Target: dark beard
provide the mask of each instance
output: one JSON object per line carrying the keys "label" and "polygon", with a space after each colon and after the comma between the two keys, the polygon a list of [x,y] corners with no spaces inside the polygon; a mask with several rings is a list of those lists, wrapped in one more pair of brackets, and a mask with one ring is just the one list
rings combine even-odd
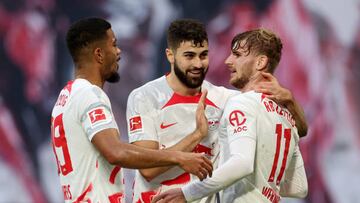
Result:
{"label": "dark beard", "polygon": [[119,81],[120,80],[120,76],[118,72],[115,72],[113,73],[108,77],[106,79],[107,82],[111,83],[115,83]]}
{"label": "dark beard", "polygon": [[195,88],[197,88],[201,86],[206,74],[208,69],[205,71],[204,72],[205,68],[201,69],[203,70],[199,78],[188,78],[186,74],[186,71],[185,73],[181,71],[176,62],[175,60],[174,65],[174,72],[177,77],[186,87],[194,89]]}

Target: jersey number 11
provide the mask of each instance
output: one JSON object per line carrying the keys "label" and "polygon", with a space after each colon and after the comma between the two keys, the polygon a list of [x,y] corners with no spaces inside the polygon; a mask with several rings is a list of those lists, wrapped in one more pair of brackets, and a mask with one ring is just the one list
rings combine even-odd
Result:
{"label": "jersey number 11", "polygon": [[271,172],[269,177],[268,182],[274,182],[276,169],[277,169],[279,156],[280,152],[281,142],[283,133],[284,135],[285,141],[285,145],[282,162],[281,161],[281,166],[280,171],[276,179],[276,185],[279,185],[283,176],[285,170],[290,143],[291,137],[291,129],[289,128],[284,129],[284,134],[282,128],[283,128],[282,124],[277,124],[276,127],[277,142],[276,143],[276,150],[273,163]]}

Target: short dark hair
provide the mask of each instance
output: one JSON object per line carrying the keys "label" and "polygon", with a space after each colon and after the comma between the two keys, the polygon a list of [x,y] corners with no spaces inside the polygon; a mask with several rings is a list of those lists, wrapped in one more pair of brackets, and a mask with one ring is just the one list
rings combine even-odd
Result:
{"label": "short dark hair", "polygon": [[72,24],[68,31],[66,36],[66,40],[67,46],[74,61],[77,62],[79,58],[81,50],[91,44],[97,41],[105,39],[107,35],[106,34],[107,30],[111,28],[111,24],[105,20],[101,18],[97,18],[93,17],[95,18],[90,18],[82,19]]}
{"label": "short dark hair", "polygon": [[283,46],[281,40],[277,35],[270,31],[262,28],[259,29],[251,30],[236,35],[233,39],[231,45],[231,50],[237,50],[241,46],[240,42],[244,40],[245,42],[241,48],[244,48],[248,54],[252,53],[256,55],[262,54],[267,56],[269,61],[267,69],[272,74],[280,61],[282,49]]}
{"label": "short dark hair", "polygon": [[204,25],[200,22],[196,20],[192,19],[180,19],[172,22],[169,27],[167,33],[167,40],[168,48],[172,49],[174,50],[178,48],[182,42],[188,41],[192,41],[196,46],[198,45],[203,46],[204,41],[208,42],[208,38],[206,30]]}

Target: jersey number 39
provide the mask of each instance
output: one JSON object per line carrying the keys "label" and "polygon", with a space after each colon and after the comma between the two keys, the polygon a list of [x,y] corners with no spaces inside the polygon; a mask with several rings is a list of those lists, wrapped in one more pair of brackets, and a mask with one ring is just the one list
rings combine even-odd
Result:
{"label": "jersey number 39", "polygon": [[[61,114],[56,117],[51,119],[52,124],[51,125],[51,130],[52,144],[57,163],[58,169],[58,173],[60,173],[60,171],[63,176],[65,176],[70,173],[73,169],[71,160],[69,152],[63,124],[63,120],[62,118],[63,114]],[[58,156],[62,156],[61,155],[63,156],[64,164],[60,163]],[[62,154],[57,154],[57,148],[59,148],[62,150]]]}

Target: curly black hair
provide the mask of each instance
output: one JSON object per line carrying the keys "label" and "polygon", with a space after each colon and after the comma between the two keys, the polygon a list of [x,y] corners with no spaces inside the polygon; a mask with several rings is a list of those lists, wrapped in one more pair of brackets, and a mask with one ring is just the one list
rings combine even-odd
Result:
{"label": "curly black hair", "polygon": [[200,22],[194,19],[180,19],[172,22],[169,27],[167,33],[167,40],[168,46],[169,48],[174,50],[178,48],[182,42],[188,41],[192,41],[196,46],[200,45],[202,47],[204,42],[208,42],[208,38],[206,30],[204,25]]}

